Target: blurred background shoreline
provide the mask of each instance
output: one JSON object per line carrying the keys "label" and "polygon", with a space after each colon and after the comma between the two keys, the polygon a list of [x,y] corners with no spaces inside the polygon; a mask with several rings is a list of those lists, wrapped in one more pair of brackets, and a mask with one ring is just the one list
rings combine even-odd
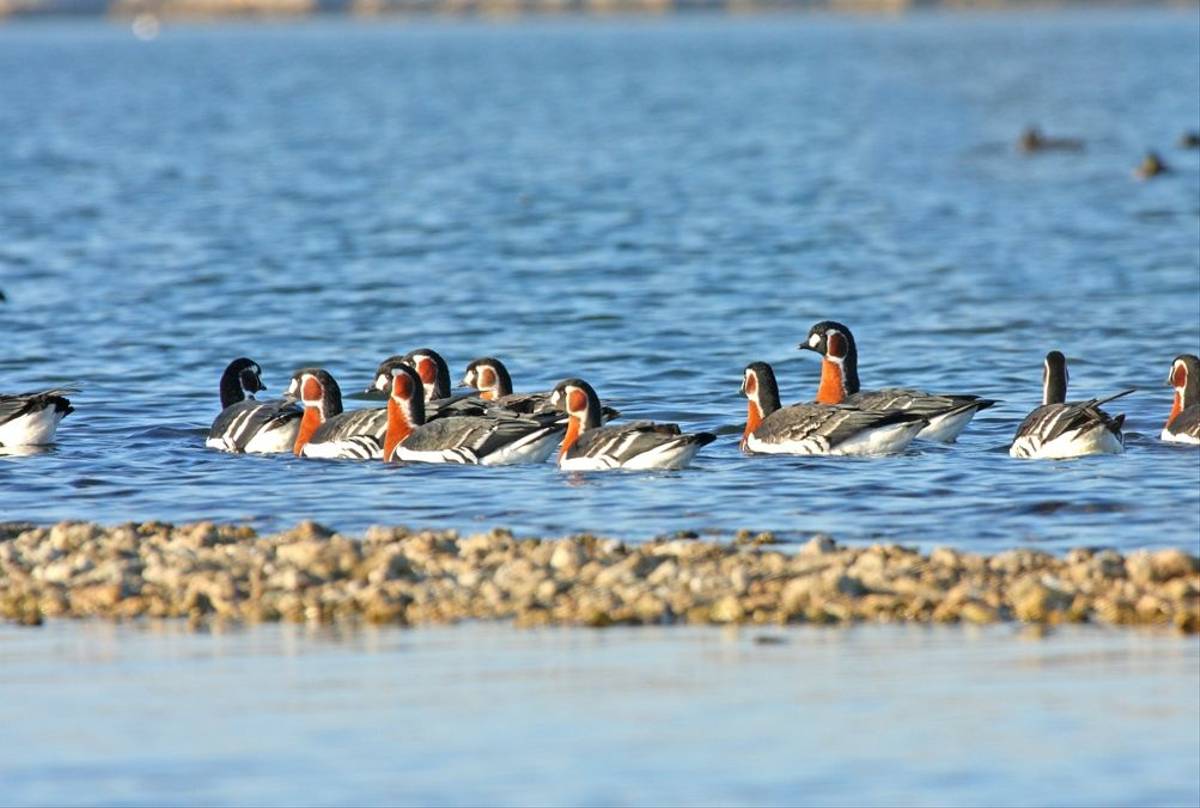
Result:
{"label": "blurred background shoreline", "polygon": [[1081,8],[1197,8],[1200,0],[0,0],[0,24],[24,20],[69,17],[110,17],[119,20],[139,20],[144,26],[158,20],[199,22],[219,19],[282,20],[327,16],[387,20],[409,18],[479,18],[496,20],[559,16],[601,18],[616,16],[650,16],[683,13],[749,14],[772,13],[898,14],[927,10],[950,11],[1030,11]]}

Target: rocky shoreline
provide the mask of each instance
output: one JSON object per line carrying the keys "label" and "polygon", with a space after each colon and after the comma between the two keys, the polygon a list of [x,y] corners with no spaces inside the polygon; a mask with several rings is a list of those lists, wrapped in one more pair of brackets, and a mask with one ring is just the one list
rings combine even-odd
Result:
{"label": "rocky shoreline", "polygon": [[782,552],[770,535],[742,533],[725,545],[685,538],[634,544],[584,535],[560,539],[522,539],[500,529],[464,537],[455,532],[375,527],[360,537],[343,536],[312,522],[266,537],[245,526],[152,523],[109,526],[66,521],[52,527],[0,523],[0,618],[34,626],[49,618],[184,618],[199,628],[214,622],[254,623],[268,621],[418,625],[473,620],[506,620],[520,626],[646,624],[844,624],[857,622],[986,623],[1013,621],[1042,625],[1070,622],[1169,627],[1185,633],[1200,633],[1200,559],[1181,549],[1121,553],[1077,548],[1061,557],[1025,548],[985,556],[941,547],[927,554],[900,545],[842,546],[823,535]]}

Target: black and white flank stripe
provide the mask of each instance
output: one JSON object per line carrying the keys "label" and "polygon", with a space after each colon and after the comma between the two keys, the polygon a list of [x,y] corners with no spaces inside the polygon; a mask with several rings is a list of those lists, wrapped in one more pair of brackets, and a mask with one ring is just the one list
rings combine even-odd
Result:
{"label": "black and white flank stripe", "polygon": [[[404,364],[392,368],[393,379],[389,407],[395,408],[395,436],[389,436],[388,443],[396,443],[389,460],[409,462],[485,465],[508,465],[544,462],[553,451],[565,429],[554,413],[544,416],[517,416],[496,410],[487,416],[448,416],[426,422],[423,379],[415,368]],[[401,438],[401,429],[408,430]]]}
{"label": "black and white flank stripe", "polygon": [[[928,419],[920,414],[900,409],[871,411],[841,405],[799,404],[781,408],[777,383],[772,367],[764,362],[755,362],[745,367],[742,390],[750,402],[747,430],[743,439],[743,449],[750,453],[806,455],[877,455],[903,452],[928,424]],[[753,429],[751,420],[756,417],[761,420]]]}
{"label": "black and white flank stripe", "polygon": [[267,387],[262,383],[260,366],[248,358],[242,357],[231,362],[222,375],[220,383],[220,395],[223,408],[211,425],[206,441],[207,447],[229,452],[246,453],[279,453],[292,451],[303,412],[290,400],[256,401],[253,396]]}
{"label": "black and white flank stripe", "polygon": [[[375,460],[382,459],[384,439],[387,427],[387,411],[383,408],[370,408],[344,412],[340,388],[332,375],[323,369],[306,368],[295,372],[288,393],[289,397],[299,398],[305,410],[305,418],[318,417],[321,423],[300,448],[299,454],[306,457],[335,459]],[[305,385],[313,383],[319,387],[316,399],[309,399]]]}
{"label": "black and white flank stripe", "polygon": [[684,433],[677,424],[642,421],[616,426],[601,426],[601,406],[599,397],[589,383],[577,378],[561,381],[552,392],[551,402],[569,416],[568,433],[558,460],[561,469],[573,471],[586,471],[620,469],[639,470],[674,470],[686,467],[700,449],[717,439],[714,434],[706,432]]}
{"label": "black and white flank stripe", "polygon": [[1133,393],[1134,389],[1127,389],[1109,397],[1071,403],[1065,402],[1068,378],[1065,356],[1057,351],[1051,351],[1045,358],[1043,372],[1043,404],[1032,411],[1019,426],[1009,451],[1011,457],[1029,459],[1062,459],[1097,454],[1116,454],[1124,451],[1124,437],[1121,430],[1125,415],[1112,416],[1102,410],[1101,405]]}
{"label": "black and white flank stripe", "polygon": [[887,388],[868,391],[861,390],[857,366],[858,355],[855,339],[849,328],[843,324],[828,320],[817,323],[811,328],[805,341],[799,344],[798,348],[818,352],[828,361],[837,362],[842,376],[842,397],[837,401],[825,401],[874,412],[904,411],[927,418],[927,425],[917,434],[920,439],[953,443],[978,411],[992,407],[997,401],[970,394],[936,394],[905,388]]}

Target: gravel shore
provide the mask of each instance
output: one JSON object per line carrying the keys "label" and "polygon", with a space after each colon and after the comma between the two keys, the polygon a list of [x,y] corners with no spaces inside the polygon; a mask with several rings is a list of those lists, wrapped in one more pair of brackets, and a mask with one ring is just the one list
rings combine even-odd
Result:
{"label": "gravel shore", "polygon": [[367,622],[412,625],[445,623],[467,619],[513,621],[517,626],[703,623],[999,622],[1018,621],[1034,624],[1076,622],[1171,627],[1190,634],[1200,631],[1200,559],[1179,548],[1121,554],[1111,550],[1074,549],[1062,557],[1024,548],[986,556],[940,547],[927,555],[900,545],[842,546],[823,536],[781,552],[769,534],[740,533],[730,545],[682,538],[633,544],[586,535],[560,539],[521,539],[501,529],[464,537],[455,532],[376,527],[359,537],[343,536],[310,521],[285,532],[261,537],[246,526],[148,523],[112,526],[67,521],[51,527],[0,523],[0,617],[34,626],[48,617],[186,618],[199,627],[213,621]]}

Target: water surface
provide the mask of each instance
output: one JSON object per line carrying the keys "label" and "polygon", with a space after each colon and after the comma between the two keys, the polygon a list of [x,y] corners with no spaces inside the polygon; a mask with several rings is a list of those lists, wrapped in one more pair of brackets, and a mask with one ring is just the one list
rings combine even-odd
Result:
{"label": "water surface", "polygon": [[[140,42],[119,25],[21,24],[0,29],[0,270],[3,390],[75,381],[84,386],[52,452],[0,461],[0,516],[6,519],[248,519],[267,529],[313,517],[345,531],[385,522],[557,534],[586,529],[635,539],[676,530],[770,529],[793,539],[815,533],[989,549],[1019,545],[1195,546],[1200,539],[1200,454],[1156,441],[1171,401],[1164,380],[1172,356],[1200,349],[1200,152],[1172,148],[1182,130],[1200,128],[1200,24],[1196,11],[920,16],[891,21],[807,17],[365,26],[330,21],[262,27],[167,27],[155,42]],[[202,449],[202,432],[217,411],[216,381],[227,360],[246,353],[261,363],[275,392],[298,366],[323,364],[351,391],[365,384],[381,357],[425,345],[441,350],[457,371],[478,354],[504,357],[520,389],[545,389],[566,375],[584,376],[629,416],[668,419],[723,433],[687,473],[565,476],[552,467],[500,469],[420,468],[223,455]],[[752,359],[774,362],[788,401],[812,397],[818,362],[793,350],[815,320],[839,318],[857,331],[866,386],[903,384],[1000,398],[952,448],[922,444],[901,457],[878,460],[743,458],[736,449],[741,368]],[[1041,358],[1052,347],[1071,357],[1073,393],[1081,397],[1141,388],[1119,406],[1128,414],[1128,453],[1067,463],[1014,462],[1003,452],[1019,420],[1038,402]],[[1021,157],[1012,144],[1025,124],[1087,139],[1085,152]],[[1155,182],[1135,182],[1131,168],[1154,146],[1176,170]]]}
{"label": "water surface", "polygon": [[160,805],[165,804],[518,804],[585,805],[662,804],[1185,805],[1200,799],[1199,646],[1194,638],[1079,628],[1060,631],[1043,641],[1020,641],[1009,626],[981,630],[890,626],[729,631],[695,628],[525,631],[491,625],[407,631],[391,629],[332,634],[291,626],[265,626],[230,634],[191,634],[179,624],[119,625],[54,621],[38,631],[0,625],[0,718],[10,730],[0,736],[0,804]]}

